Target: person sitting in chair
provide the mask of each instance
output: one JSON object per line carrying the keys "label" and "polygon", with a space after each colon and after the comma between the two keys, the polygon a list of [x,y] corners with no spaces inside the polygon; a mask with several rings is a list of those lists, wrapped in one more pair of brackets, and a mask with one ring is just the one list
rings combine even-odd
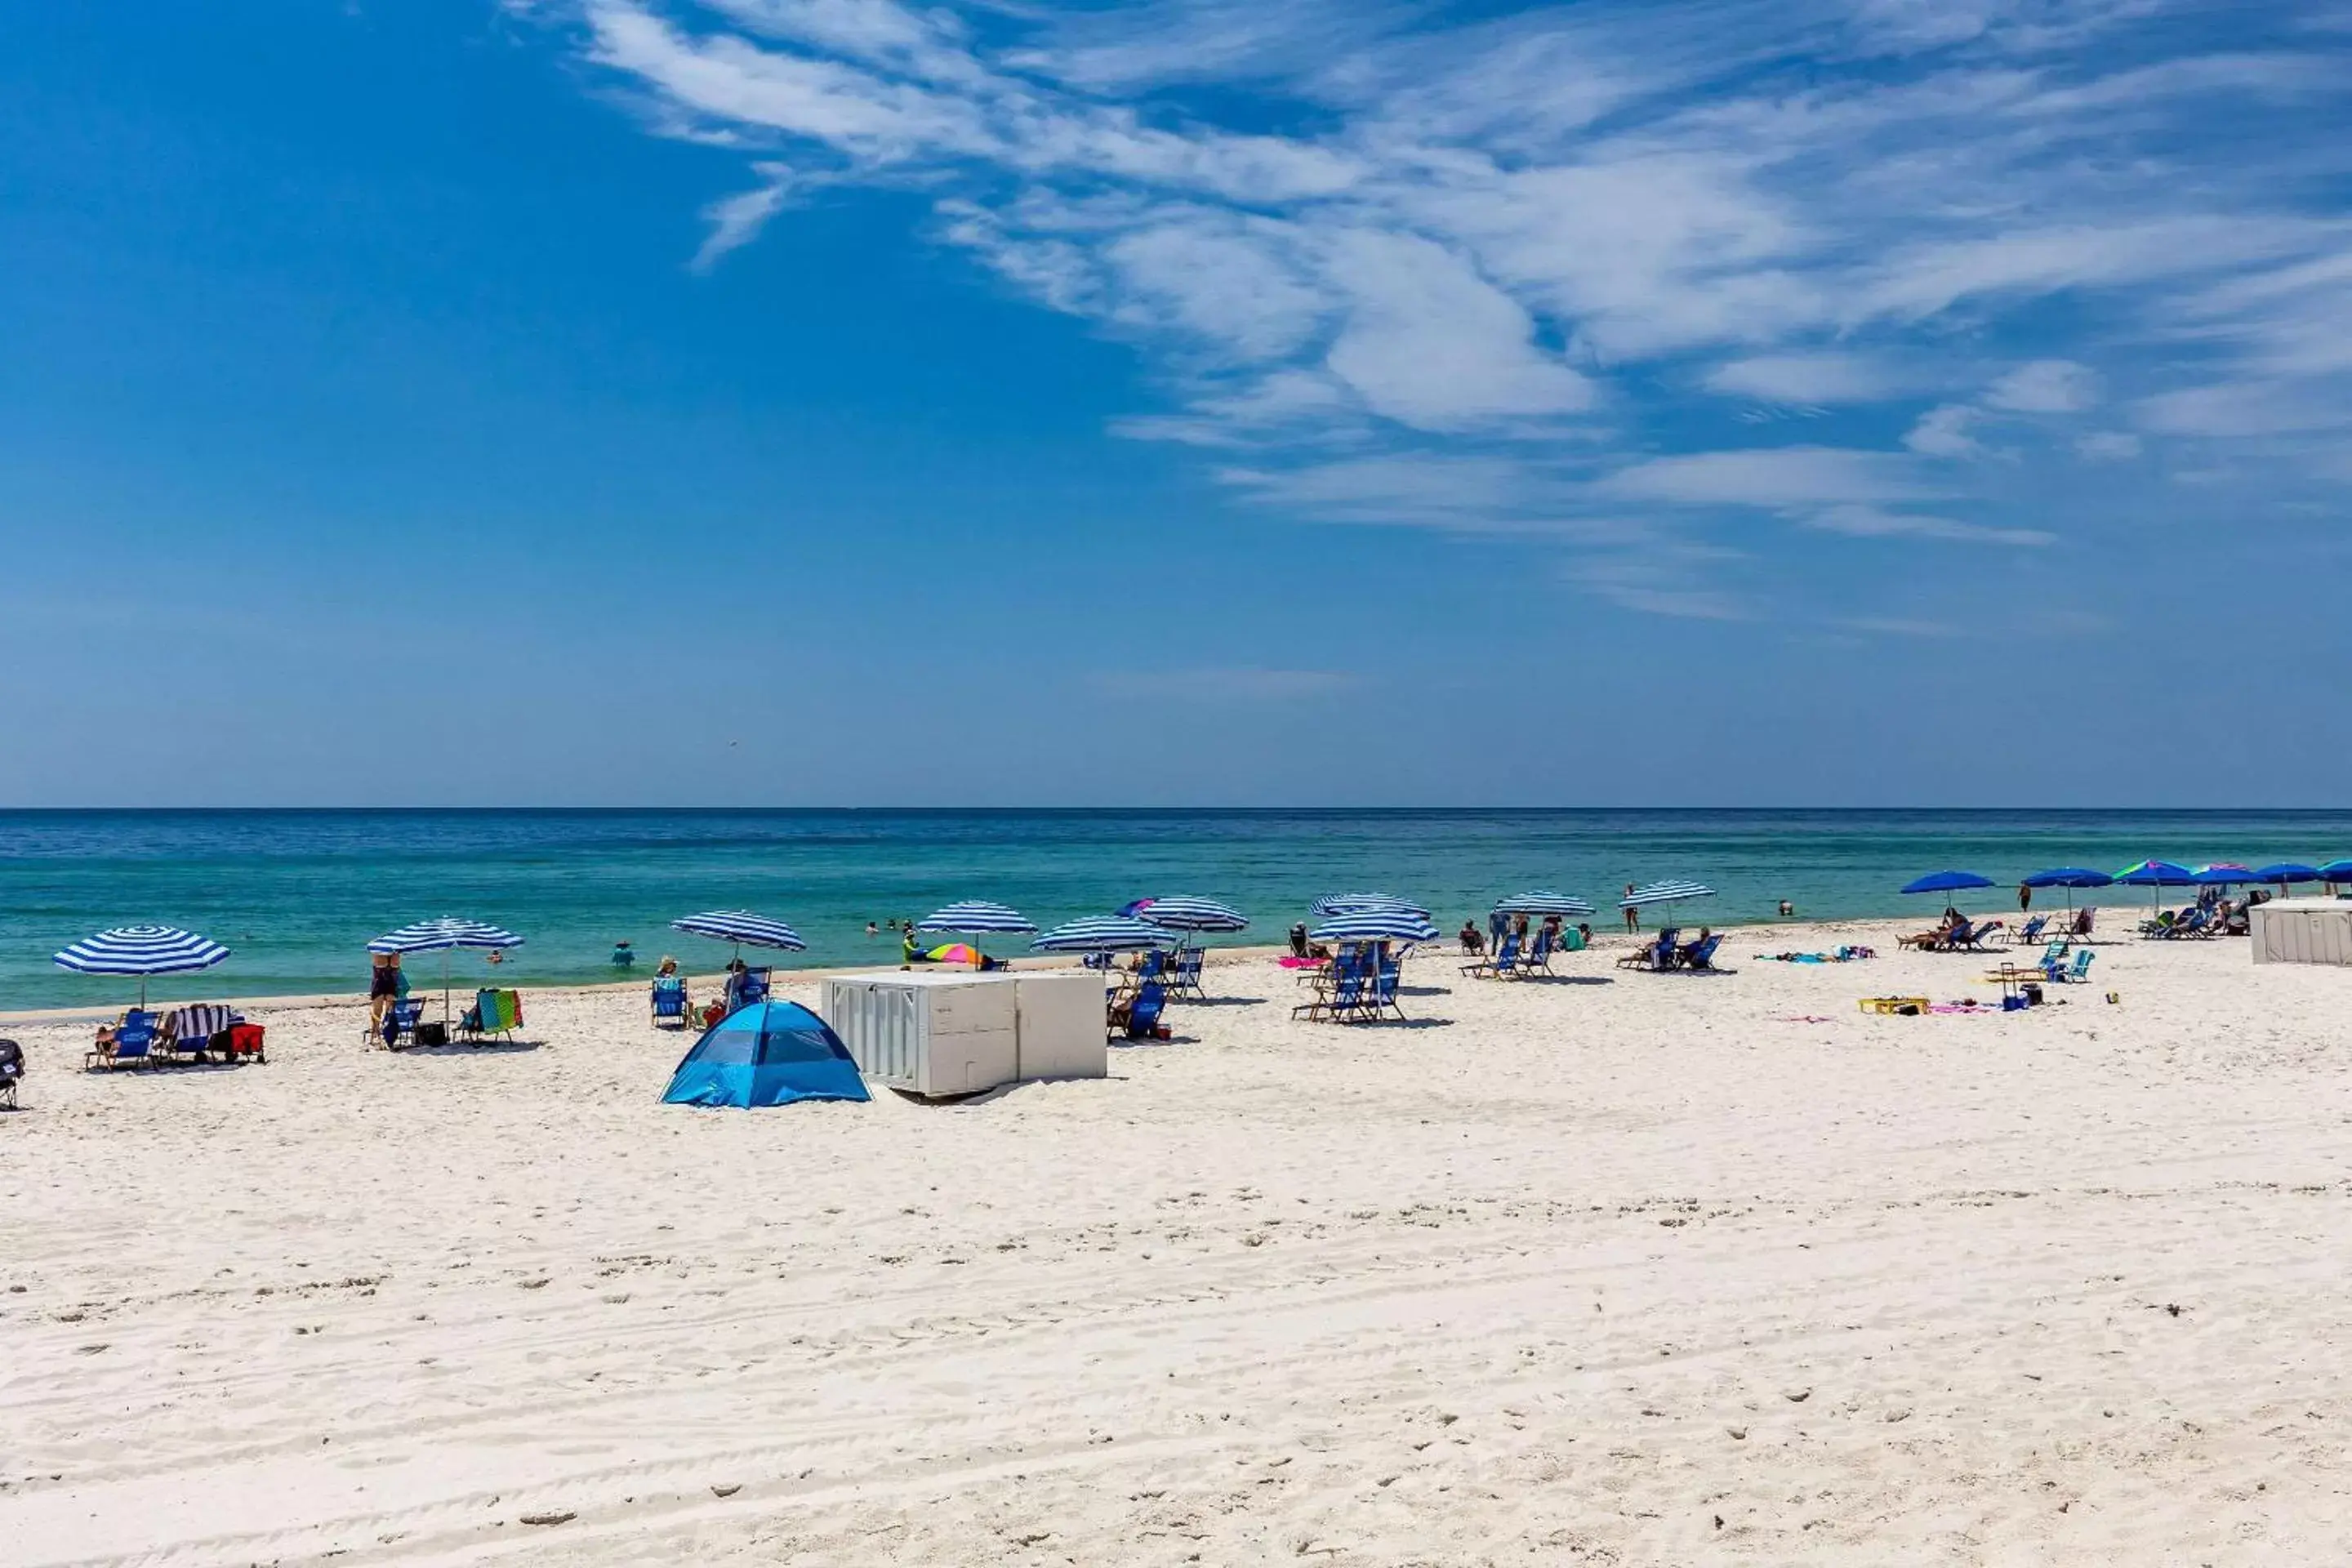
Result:
{"label": "person sitting in chair", "polygon": [[1696,967],[1703,949],[1712,937],[1711,928],[1703,926],[1696,939],[1680,946],[1676,951],[1675,962],[1684,967]]}
{"label": "person sitting in chair", "polygon": [[1475,921],[1466,920],[1459,933],[1460,951],[1465,955],[1478,955],[1483,953],[1485,949],[1484,938]]}

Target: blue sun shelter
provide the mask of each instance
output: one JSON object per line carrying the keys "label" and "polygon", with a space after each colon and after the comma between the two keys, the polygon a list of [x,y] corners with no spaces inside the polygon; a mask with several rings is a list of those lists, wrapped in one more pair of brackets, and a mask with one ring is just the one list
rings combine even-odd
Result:
{"label": "blue sun shelter", "polygon": [[663,1098],[665,1102],[715,1107],[766,1107],[809,1100],[867,1101],[871,1098],[845,1044],[818,1016],[796,1003],[771,1001],[740,1008],[707,1031],[681,1060]]}

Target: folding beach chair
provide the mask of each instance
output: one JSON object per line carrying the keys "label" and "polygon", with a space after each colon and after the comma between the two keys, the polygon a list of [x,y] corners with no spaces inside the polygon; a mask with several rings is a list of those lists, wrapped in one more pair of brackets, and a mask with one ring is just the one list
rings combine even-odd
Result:
{"label": "folding beach chair", "polygon": [[156,1016],[142,1010],[133,1009],[126,1012],[121,1023],[114,1026],[112,1042],[94,1045],[86,1054],[85,1070],[91,1070],[100,1066],[152,1065],[154,1059],[151,1054],[156,1040]]}
{"label": "folding beach chair", "polygon": [[1516,972],[1519,963],[1520,944],[1516,933],[1506,934],[1493,953],[1459,967],[1465,975],[1475,978],[1495,978],[1508,977]]}
{"label": "folding beach chair", "polygon": [[1675,967],[1678,928],[1667,927],[1660,930],[1651,943],[1620,958],[1617,962],[1618,968],[1651,971],[1664,971]]}
{"label": "folding beach chair", "polygon": [[416,1030],[425,1005],[425,998],[419,996],[395,1000],[388,1009],[378,1031],[378,1036],[386,1049],[395,1050],[416,1043]]}
{"label": "folding beach chair", "polygon": [[1128,1039],[1150,1038],[1155,1037],[1167,1000],[1167,987],[1157,980],[1143,982],[1132,999],[1112,1008],[1110,1023],[1113,1034]]}
{"label": "folding beach chair", "polygon": [[2061,961],[2044,963],[2043,973],[2046,979],[2052,983],[2067,984],[2085,982],[2092,960],[2096,956],[2094,949],[2084,948],[2075,950],[2071,967]]}
{"label": "folding beach chair", "polygon": [[1361,1019],[1377,1019],[1384,1013],[1392,1015],[1400,1021],[1405,1020],[1398,998],[1401,983],[1401,965],[1391,963],[1380,966],[1358,1015]]}
{"label": "folding beach chair", "polygon": [[2022,947],[2032,945],[2042,940],[2042,934],[2051,917],[2046,913],[2032,916],[2017,929],[2011,940],[2012,945]]}
{"label": "folding beach chair", "polygon": [[1549,924],[1539,928],[1518,967],[1520,977],[1538,972],[1551,974],[1551,959],[1557,950],[1553,930]]}
{"label": "folding beach chair", "polygon": [[522,1016],[519,993],[511,990],[483,989],[478,993],[475,1005],[465,1012],[457,1023],[460,1037],[478,1044],[490,1037],[508,1037],[521,1026]]}
{"label": "folding beach chair", "polygon": [[1303,1015],[1309,1022],[1342,1018],[1364,1006],[1364,994],[1370,978],[1360,969],[1351,968],[1336,973],[1329,990],[1319,990],[1308,1002],[1293,1006],[1294,1018]]}
{"label": "folding beach chair", "polygon": [[683,976],[672,975],[656,979],[652,984],[650,998],[650,1018],[654,1026],[668,1026],[684,1029],[687,1026],[690,1004],[686,984]]}
{"label": "folding beach chair", "polygon": [[1186,948],[1178,954],[1170,984],[1171,999],[1206,1000],[1202,980],[1204,959],[1204,951],[1198,948]]}
{"label": "folding beach chair", "polygon": [[1711,933],[1703,940],[1691,944],[1680,952],[1679,964],[1689,971],[1704,973],[1727,973],[1715,968],[1711,961],[1723,941],[1723,933]]}
{"label": "folding beach chair", "polygon": [[229,1007],[215,1004],[195,1004],[183,1006],[163,1016],[157,1039],[166,1054],[162,1059],[174,1061],[192,1058],[201,1059],[207,1057],[215,1039],[237,1019]]}
{"label": "folding beach chair", "polygon": [[727,987],[726,1003],[729,1013],[766,1001],[769,996],[772,969],[765,967],[745,969],[730,975]]}

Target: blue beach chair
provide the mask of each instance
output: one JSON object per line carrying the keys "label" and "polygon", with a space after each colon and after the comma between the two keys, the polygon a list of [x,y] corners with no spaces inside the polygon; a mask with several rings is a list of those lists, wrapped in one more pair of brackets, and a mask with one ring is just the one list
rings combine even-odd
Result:
{"label": "blue beach chair", "polygon": [[85,1070],[91,1070],[100,1066],[152,1065],[152,1052],[156,1039],[155,1015],[135,1008],[125,1013],[121,1022],[114,1027],[111,1043],[94,1045],[86,1054]]}
{"label": "blue beach chair", "polygon": [[1518,936],[1514,932],[1506,935],[1492,953],[1459,967],[1464,974],[1475,978],[1508,978],[1517,972],[1519,964],[1520,944]]}
{"label": "blue beach chair", "polygon": [[1177,954],[1170,984],[1171,999],[1205,1000],[1202,979],[1204,955],[1203,949],[1187,947]]}
{"label": "blue beach chair", "polygon": [[1720,932],[1709,934],[1703,940],[1693,942],[1680,950],[1678,962],[1680,966],[1692,972],[1721,973],[1727,972],[1717,969],[1711,963],[1724,938]]}
{"label": "blue beach chair", "polygon": [[1679,928],[1661,928],[1652,943],[1617,960],[1617,967],[1654,972],[1671,970],[1675,965]]}
{"label": "blue beach chair", "polygon": [[651,1023],[657,1027],[686,1028],[690,1004],[687,985],[682,975],[670,975],[656,979],[652,984],[649,1000]]}
{"label": "blue beach chair", "polygon": [[380,1037],[386,1048],[394,1050],[415,1044],[415,1032],[425,1005],[423,997],[397,999],[387,1011],[380,1028]]}
{"label": "blue beach chair", "polygon": [[1162,983],[1153,980],[1144,982],[1131,999],[1124,1006],[1113,1008],[1110,1021],[1114,1034],[1130,1040],[1154,1037],[1167,1001],[1167,988]]}

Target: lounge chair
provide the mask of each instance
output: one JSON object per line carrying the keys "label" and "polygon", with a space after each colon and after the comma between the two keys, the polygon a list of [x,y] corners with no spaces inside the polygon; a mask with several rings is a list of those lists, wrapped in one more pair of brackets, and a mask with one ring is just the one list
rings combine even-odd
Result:
{"label": "lounge chair", "polygon": [[1199,948],[1188,948],[1181,951],[1177,956],[1170,984],[1171,999],[1205,1000],[1205,994],[1202,980],[1205,952]]}
{"label": "lounge chair", "polygon": [[1987,950],[1986,944],[2004,931],[2005,922],[1998,919],[1980,923],[1963,922],[1964,929],[1955,931],[1948,941],[1945,951],[1982,952]]}
{"label": "lounge chair", "polygon": [[2051,917],[2046,913],[2032,916],[2022,923],[2016,931],[2011,940],[2011,944],[2021,947],[2032,945],[2042,940],[2042,934]]}
{"label": "lounge chair", "polygon": [[1401,963],[1391,963],[1379,966],[1359,1016],[1368,1019],[1376,1019],[1384,1013],[1393,1015],[1400,1022],[1405,1019],[1398,999],[1401,984]]}
{"label": "lounge chair", "polygon": [[729,1014],[768,999],[772,970],[767,967],[747,968],[731,974],[727,984],[726,1004]]}
{"label": "lounge chair", "polygon": [[521,1026],[522,1016],[519,993],[511,990],[483,989],[478,992],[475,1005],[462,1015],[456,1025],[460,1037],[473,1043],[478,1043],[492,1037],[508,1037]]}
{"label": "lounge chair", "polygon": [[416,1030],[425,1005],[425,998],[420,996],[396,999],[387,1010],[379,1028],[378,1036],[386,1049],[395,1050],[416,1043]]}
{"label": "lounge chair", "polygon": [[0,1104],[12,1110],[17,1109],[17,1087],[24,1072],[24,1060],[21,1047],[16,1040],[0,1038]]}
{"label": "lounge chair", "polygon": [[1366,988],[1372,979],[1362,968],[1350,965],[1334,972],[1331,988],[1318,991],[1309,1001],[1293,1007],[1294,1017],[1303,1016],[1310,1021],[1342,1018],[1363,1008]]}
{"label": "lounge chair", "polygon": [[2071,967],[2061,960],[2046,960],[2042,968],[2045,979],[2051,983],[2064,984],[2086,982],[2089,966],[2096,954],[2094,949],[2083,948],[2075,950]]}
{"label": "lounge chair", "polygon": [[1547,925],[1538,929],[1519,966],[1518,973],[1522,977],[1533,973],[1551,973],[1551,960],[1557,949],[1555,934],[1551,927]]}
{"label": "lounge chair", "polygon": [[1109,1025],[1113,1035],[1129,1039],[1150,1038],[1155,1036],[1168,997],[1167,987],[1158,980],[1146,980],[1130,999],[1113,1005],[1109,1015]]}
{"label": "lounge chair", "polygon": [[1723,933],[1714,931],[1702,940],[1687,945],[1679,951],[1678,961],[1681,967],[1693,972],[1719,973],[1727,972],[1717,970],[1711,963],[1723,940]]}
{"label": "lounge chair", "polygon": [[682,1029],[687,1027],[690,1002],[685,980],[680,974],[656,978],[652,984],[650,997],[650,1020],[655,1026],[670,1026]]}
{"label": "lounge chair", "polygon": [[1520,943],[1516,932],[1506,935],[1493,953],[1459,966],[1465,975],[1476,978],[1494,978],[1509,977],[1517,972],[1519,963]]}
{"label": "lounge chair", "polygon": [[1679,933],[1678,928],[1668,927],[1660,929],[1653,942],[1645,946],[1620,958],[1617,962],[1618,968],[1660,971],[1673,968],[1675,962],[1675,945]]}
{"label": "lounge chair", "polygon": [[91,1070],[101,1065],[110,1068],[125,1065],[152,1065],[154,1059],[151,1053],[156,1040],[156,1016],[142,1010],[131,1009],[110,1031],[110,1038],[103,1037],[86,1054],[85,1070]]}
{"label": "lounge chair", "polygon": [[182,1006],[164,1016],[158,1028],[158,1043],[166,1054],[162,1059],[173,1061],[188,1058],[206,1059],[215,1038],[240,1019],[230,1008],[215,1004],[197,1004]]}

